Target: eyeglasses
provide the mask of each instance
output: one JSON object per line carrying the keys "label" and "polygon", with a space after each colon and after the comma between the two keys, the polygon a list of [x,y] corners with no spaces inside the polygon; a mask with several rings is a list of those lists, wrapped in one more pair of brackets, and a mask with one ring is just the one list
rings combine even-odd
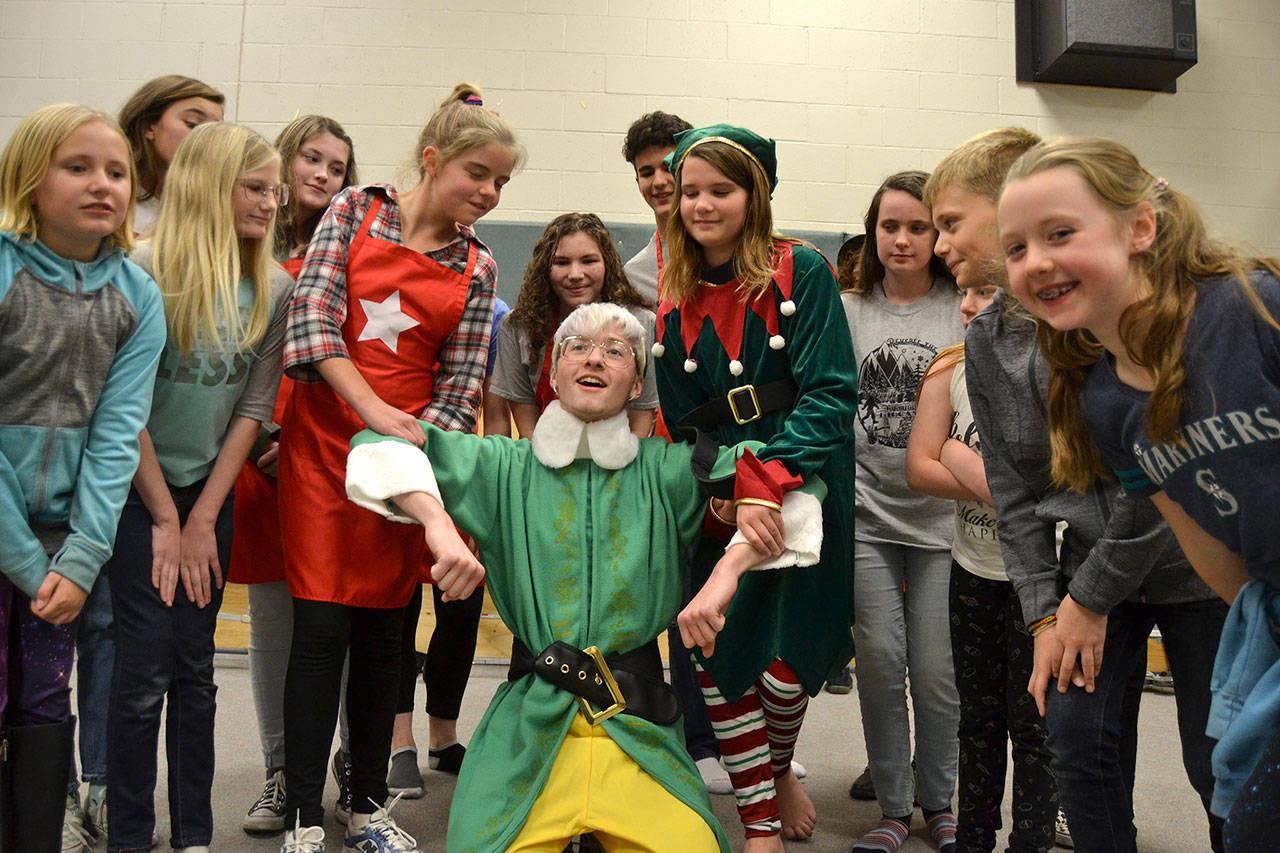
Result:
{"label": "eyeglasses", "polygon": [[283,206],[287,205],[290,197],[290,189],[288,183],[279,183],[271,185],[254,182],[238,182],[246,200],[252,203],[259,204],[265,203],[270,195],[274,197],[278,205]]}
{"label": "eyeglasses", "polygon": [[624,341],[613,338],[597,341],[585,336],[568,336],[560,342],[560,358],[566,362],[577,363],[586,361],[595,349],[599,348],[605,363],[613,367],[624,367],[635,363],[635,349]]}

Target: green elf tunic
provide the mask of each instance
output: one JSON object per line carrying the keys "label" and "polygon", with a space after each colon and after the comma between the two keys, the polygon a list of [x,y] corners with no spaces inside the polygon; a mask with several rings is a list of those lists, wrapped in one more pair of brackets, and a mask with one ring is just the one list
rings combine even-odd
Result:
{"label": "green elf tunic", "polygon": [[[642,647],[666,629],[680,605],[682,555],[703,522],[706,500],[690,471],[691,448],[657,439],[638,439],[628,431],[626,414],[587,425],[562,410],[557,400],[543,413],[530,441],[447,432],[422,423],[426,441],[422,448],[366,430],[353,438],[346,487],[352,501],[396,520],[409,521],[387,498],[410,491],[424,491],[439,498],[459,528],[476,538],[486,565],[486,584],[504,622],[533,653],[558,640],[582,648],[595,644],[606,655]],[[546,780],[578,706],[574,696],[531,674],[501,685],[474,735],[455,792],[446,842],[449,851],[503,851],[518,834]],[[601,722],[610,737],[653,778],[707,821],[725,852],[730,849],[677,726],[660,726],[627,713]],[[818,516],[818,498],[798,492],[785,508],[798,528],[788,532],[789,551],[765,568],[816,561],[822,529],[814,523],[805,532],[801,518]],[[638,803],[638,822],[653,805]]]}
{"label": "green elf tunic", "polygon": [[[695,407],[749,384],[759,386],[786,378],[796,383],[795,403],[743,425],[731,421],[708,433],[722,446],[749,440],[764,442],[749,470],[739,460],[736,496],[775,500],[799,478],[819,474],[829,490],[822,506],[823,544],[820,562],[810,567],[784,572],[752,573],[744,578],[728,611],[712,659],[697,658],[729,701],[736,701],[776,657],[790,665],[809,694],[817,694],[831,668],[851,657],[854,450],[853,425],[856,408],[856,368],[851,338],[830,266],[816,250],[781,240],[776,245],[773,287],[745,306],[728,266],[703,272],[706,281],[694,298],[678,307],[664,299],[659,308],[658,338],[654,352],[662,415],[674,439],[679,422]],[[691,570],[695,590],[703,583],[719,555],[719,545],[704,535],[696,547]]]}

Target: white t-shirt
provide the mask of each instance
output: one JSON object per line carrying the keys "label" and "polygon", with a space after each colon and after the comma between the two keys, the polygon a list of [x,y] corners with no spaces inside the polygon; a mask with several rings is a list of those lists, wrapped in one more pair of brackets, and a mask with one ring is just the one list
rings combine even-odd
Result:
{"label": "white t-shirt", "polygon": [[[974,575],[990,580],[1008,581],[997,536],[995,508],[980,501],[972,500],[957,500],[955,514],[955,530],[952,545],[952,555],[955,562]],[[961,441],[981,455],[981,445],[973,418],[965,383],[965,363],[962,358],[953,368],[950,383],[950,401],[954,411],[949,436]]]}

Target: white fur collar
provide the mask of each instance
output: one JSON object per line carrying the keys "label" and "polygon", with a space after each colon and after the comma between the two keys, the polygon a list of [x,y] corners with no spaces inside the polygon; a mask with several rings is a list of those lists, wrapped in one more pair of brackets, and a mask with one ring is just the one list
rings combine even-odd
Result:
{"label": "white fur collar", "polygon": [[550,403],[541,415],[531,436],[535,457],[544,465],[551,468],[564,468],[577,458],[590,458],[600,467],[612,470],[621,469],[632,462],[638,451],[638,439],[630,430],[626,410],[605,420],[585,422],[564,410],[556,399]]}

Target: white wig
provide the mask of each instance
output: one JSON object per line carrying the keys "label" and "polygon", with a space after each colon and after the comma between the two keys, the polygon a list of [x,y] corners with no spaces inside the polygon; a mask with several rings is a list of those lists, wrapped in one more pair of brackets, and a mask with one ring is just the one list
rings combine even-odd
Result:
{"label": "white wig", "polygon": [[622,333],[622,337],[635,351],[637,375],[643,377],[647,350],[644,326],[628,310],[616,304],[605,302],[596,302],[581,305],[572,311],[561,324],[554,334],[553,366],[559,361],[562,341],[567,337],[578,336],[594,338],[608,330],[617,330]]}

